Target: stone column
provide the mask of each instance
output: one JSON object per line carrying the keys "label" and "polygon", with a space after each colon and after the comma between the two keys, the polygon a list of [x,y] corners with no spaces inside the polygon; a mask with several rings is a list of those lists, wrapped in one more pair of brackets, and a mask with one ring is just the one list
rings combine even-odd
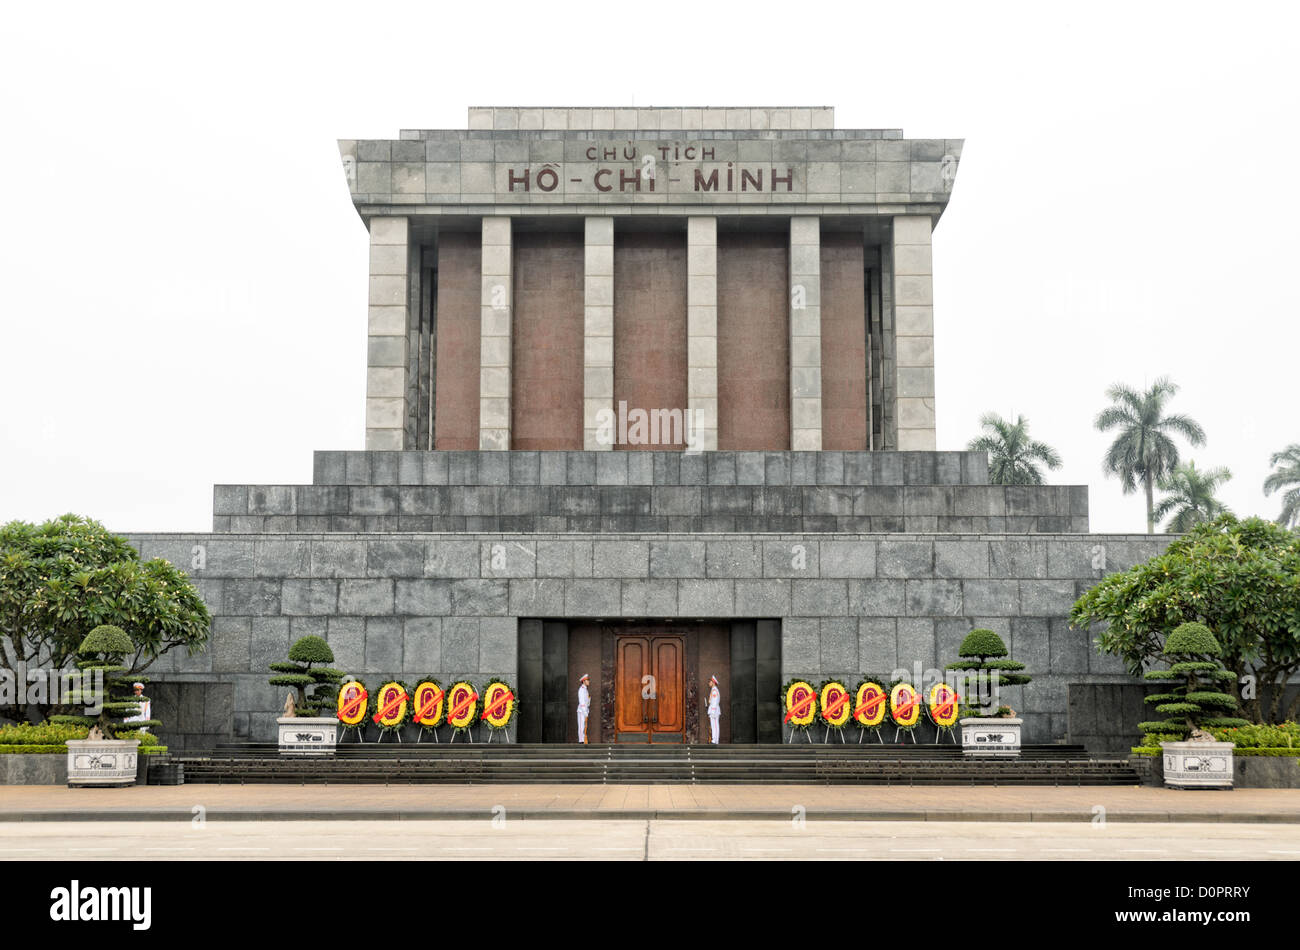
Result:
{"label": "stone column", "polygon": [[931,219],[925,215],[894,216],[892,249],[894,304],[897,450],[936,450],[931,230]]}
{"label": "stone column", "polygon": [[614,411],[613,262],[613,218],[609,216],[594,216],[585,218],[584,261],[584,391],[583,410],[584,450],[610,450],[614,448],[612,439],[603,444],[598,437],[599,417],[602,410]]}
{"label": "stone column", "polygon": [[687,329],[688,333],[688,397],[689,423],[687,435],[695,439],[690,448],[697,450],[716,450],[718,446],[717,261],[717,218],[713,217],[688,217]]}
{"label": "stone column", "polygon": [[511,219],[505,216],[487,216],[482,219],[482,285],[481,308],[479,449],[484,450],[509,450],[511,446],[512,379],[511,374],[512,340],[512,262]]}
{"label": "stone column", "polygon": [[822,450],[821,402],[821,319],[820,296],[820,219],[812,216],[791,217],[790,228],[790,280],[789,320],[791,450]]}
{"label": "stone column", "polygon": [[368,354],[365,446],[367,450],[400,450],[404,448],[404,433],[407,354],[409,220],[404,216],[376,216],[369,219],[370,247],[368,306]]}

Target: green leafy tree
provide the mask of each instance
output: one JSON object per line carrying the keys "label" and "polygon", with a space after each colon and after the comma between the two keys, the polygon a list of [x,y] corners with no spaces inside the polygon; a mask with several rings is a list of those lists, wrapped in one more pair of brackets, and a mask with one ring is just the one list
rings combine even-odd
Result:
{"label": "green leafy tree", "polygon": [[1219,690],[1216,684],[1235,681],[1235,674],[1224,668],[1219,660],[1221,648],[1211,631],[1202,623],[1188,622],[1180,625],[1170,633],[1163,650],[1163,656],[1170,664],[1168,669],[1147,671],[1144,676],[1145,680],[1172,686],[1170,691],[1146,696],[1145,703],[1154,704],[1157,712],[1170,717],[1166,720],[1142,722],[1138,725],[1145,733],[1189,735],[1209,727],[1238,727],[1251,725],[1245,719],[1223,715],[1237,708],[1237,698]]}
{"label": "green leafy tree", "polygon": [[[128,632],[134,647],[122,660],[128,671],[138,674],[166,652],[183,647],[191,656],[206,647],[210,624],[208,609],[186,574],[161,558],[142,562],[138,552],[122,537],[112,534],[96,521],[69,513],[39,525],[14,520],[0,527],[0,667],[16,673],[19,663],[31,668],[63,669],[75,658],[84,639],[96,626],[114,625]],[[43,704],[12,704],[0,709],[1,714],[20,720],[47,715],[51,707]]]}
{"label": "green leafy tree", "polygon": [[1141,393],[1121,384],[1112,385],[1105,393],[1113,404],[1097,415],[1095,427],[1104,433],[1116,428],[1119,432],[1107,452],[1104,462],[1104,472],[1119,477],[1124,494],[1134,493],[1140,483],[1145,493],[1148,533],[1154,533],[1154,490],[1159,481],[1173,472],[1179,462],[1179,450],[1171,435],[1181,435],[1196,447],[1205,443],[1205,433],[1198,423],[1184,415],[1166,413],[1166,404],[1179,388],[1167,377],[1161,377],[1147,390]]}
{"label": "green leafy tree", "polygon": [[993,630],[978,628],[970,631],[958,648],[959,661],[947,665],[945,669],[951,671],[964,671],[969,674],[968,683],[973,679],[976,692],[970,696],[968,688],[962,698],[975,716],[990,716],[999,710],[994,705],[997,687],[1024,685],[1032,681],[1031,675],[1020,672],[1026,668],[1023,663],[1007,659],[1009,652],[1002,638]]}
{"label": "green leafy tree", "polygon": [[1014,424],[994,413],[986,413],[980,419],[984,434],[968,443],[968,450],[988,452],[989,456],[989,477],[991,483],[1003,485],[1038,485],[1044,483],[1040,464],[1052,470],[1061,468],[1062,462],[1057,452],[1048,444],[1031,439],[1028,434],[1028,421],[1020,415]]}
{"label": "green leafy tree", "polygon": [[333,704],[336,700],[338,684],[343,680],[344,672],[328,667],[336,659],[326,641],[320,637],[309,634],[291,644],[287,662],[279,661],[269,664],[270,670],[279,674],[268,679],[269,685],[294,687],[297,692],[296,709],[297,715],[306,717],[315,716],[322,707]]}
{"label": "green leafy tree", "polygon": [[1275,469],[1265,480],[1263,489],[1266,496],[1280,489],[1286,489],[1282,495],[1282,510],[1276,520],[1278,524],[1287,527],[1300,526],[1300,443],[1293,443],[1281,452],[1275,453],[1270,457],[1270,463]]}
{"label": "green leafy tree", "polygon": [[1178,465],[1171,474],[1161,480],[1158,487],[1167,494],[1156,506],[1153,514],[1157,522],[1173,515],[1166,529],[1169,533],[1185,533],[1196,524],[1210,521],[1230,510],[1214,496],[1220,485],[1231,479],[1230,470],[1220,467],[1206,470],[1196,469],[1194,460]]}
{"label": "green leafy tree", "polygon": [[1164,552],[1126,571],[1110,574],[1085,593],[1072,607],[1069,620],[1073,626],[1105,625],[1094,640],[1101,652],[1120,657],[1135,676],[1164,653],[1166,633],[1187,622],[1197,621],[1215,631],[1224,665],[1234,673],[1239,685],[1245,676],[1254,687],[1236,695],[1252,721],[1278,723],[1295,717],[1300,709],[1300,696],[1293,700],[1283,716],[1286,682],[1300,670],[1300,535],[1259,517],[1240,520],[1226,513],[1211,522],[1193,526],[1187,534],[1174,540]]}

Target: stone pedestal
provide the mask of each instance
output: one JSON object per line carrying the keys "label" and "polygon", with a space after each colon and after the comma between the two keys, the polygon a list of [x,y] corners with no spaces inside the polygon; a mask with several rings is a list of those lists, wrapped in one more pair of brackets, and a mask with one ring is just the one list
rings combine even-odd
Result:
{"label": "stone pedestal", "polygon": [[1016,757],[1020,754],[1022,720],[1018,718],[984,718],[964,718],[960,720],[963,755],[983,757]]}
{"label": "stone pedestal", "polygon": [[137,776],[138,740],[85,739],[67,741],[68,786],[73,787],[91,786],[120,787],[135,785]]}
{"label": "stone pedestal", "polygon": [[1166,786],[1176,788],[1232,788],[1234,779],[1233,742],[1207,742],[1181,741],[1160,743],[1162,750],[1164,781]]}
{"label": "stone pedestal", "polygon": [[338,721],[335,717],[278,717],[278,732],[279,750],[282,755],[326,755],[334,753],[337,741]]}

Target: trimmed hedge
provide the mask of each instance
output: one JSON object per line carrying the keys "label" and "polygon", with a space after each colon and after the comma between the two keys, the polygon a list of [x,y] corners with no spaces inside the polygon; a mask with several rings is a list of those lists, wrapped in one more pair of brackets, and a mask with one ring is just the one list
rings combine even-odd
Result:
{"label": "trimmed hedge", "polygon": [[118,739],[130,740],[134,739],[141,742],[136,752],[140,755],[153,755],[168,752],[168,747],[160,744],[158,737],[152,733],[139,731],[118,733]]}
{"label": "trimmed hedge", "polygon": [[[47,722],[37,725],[23,724],[0,726],[0,754],[63,754],[67,752],[65,741],[86,739],[89,731],[88,727],[79,725]],[[119,738],[139,740],[138,754],[145,755],[161,754],[168,751],[168,747],[160,744],[157,735],[136,731],[119,734]]]}
{"label": "trimmed hedge", "polygon": [[23,724],[0,726],[0,746],[61,746],[67,739],[85,739],[90,731],[87,726],[56,723],[44,723],[35,725]]}
{"label": "trimmed hedge", "polygon": [[[1252,724],[1236,727],[1215,727],[1207,730],[1219,741],[1232,741],[1234,745],[1234,754],[1242,756],[1300,756],[1300,724],[1288,721],[1279,725],[1261,724]],[[1179,741],[1183,738],[1179,735],[1152,733],[1145,733],[1141,745],[1131,748],[1131,754],[1139,756],[1159,755],[1162,751],[1158,744],[1162,741]]]}

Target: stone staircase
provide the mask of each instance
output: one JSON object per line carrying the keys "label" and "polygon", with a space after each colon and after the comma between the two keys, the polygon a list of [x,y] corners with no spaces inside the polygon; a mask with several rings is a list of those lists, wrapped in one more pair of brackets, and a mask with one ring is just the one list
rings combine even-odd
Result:
{"label": "stone staircase", "polygon": [[977,760],[964,758],[958,745],[813,744],[799,745],[612,745],[532,744],[522,745],[361,743],[340,745],[334,756],[312,757],[281,756],[273,744],[227,744],[208,752],[180,755],[186,783],[373,784],[853,784],[876,785],[1138,785],[1140,777],[1126,759],[1094,759],[1082,746],[1058,745],[1025,746],[1019,759]]}

